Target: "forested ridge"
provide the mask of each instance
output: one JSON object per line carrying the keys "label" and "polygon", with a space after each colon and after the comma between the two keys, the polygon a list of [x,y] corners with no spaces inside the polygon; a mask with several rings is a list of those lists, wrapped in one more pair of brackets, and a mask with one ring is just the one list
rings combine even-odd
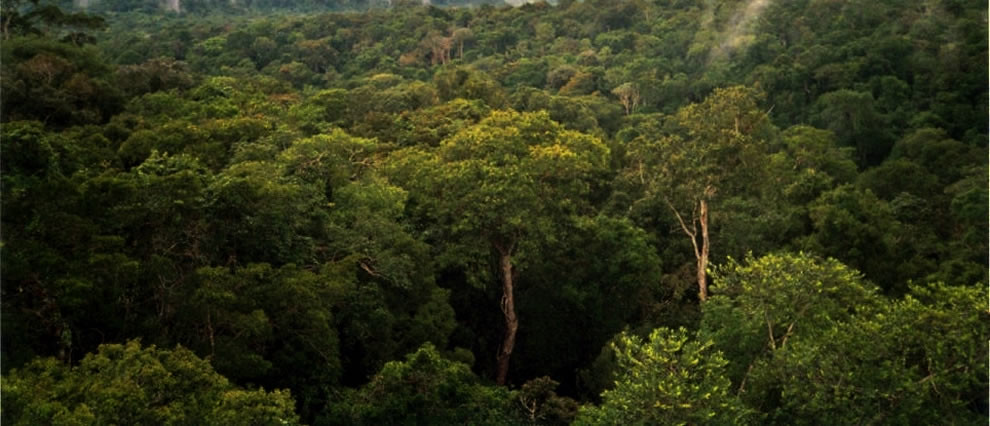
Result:
{"label": "forested ridge", "polygon": [[961,0],[567,0],[510,7],[499,2],[372,0],[105,0],[52,3],[5,1],[0,12],[0,132],[3,424],[985,424],[988,420],[988,66],[987,5]]}

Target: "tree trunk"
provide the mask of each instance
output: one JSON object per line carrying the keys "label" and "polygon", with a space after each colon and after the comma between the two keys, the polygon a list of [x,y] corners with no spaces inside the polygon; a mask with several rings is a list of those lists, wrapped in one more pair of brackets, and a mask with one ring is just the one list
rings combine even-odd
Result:
{"label": "tree trunk", "polygon": [[[689,237],[693,247],[696,260],[696,275],[699,287],[699,301],[704,302],[707,298],[707,283],[706,272],[709,255],[709,246],[710,248],[708,225],[708,206],[706,198],[701,198],[698,202],[699,207],[693,213],[691,219],[690,228],[678,211],[670,201],[666,198],[664,199],[668,206],[675,215],[684,233]],[[704,196],[707,197],[714,195],[715,191],[711,186],[705,188]],[[701,227],[701,241],[699,246],[697,228],[698,223]]]}
{"label": "tree trunk", "polygon": [[707,200],[703,199],[700,202],[699,222],[701,227],[702,242],[699,256],[697,258],[697,277],[699,288],[699,298],[703,303],[707,298],[707,281],[706,272],[709,255],[709,248],[708,215],[708,209]]}
{"label": "tree trunk", "polygon": [[506,327],[505,333],[502,345],[497,356],[497,372],[496,383],[503,386],[506,382],[510,357],[514,347],[518,323],[514,307],[513,278],[511,259],[511,250],[506,250],[499,247],[500,259],[500,267],[502,274],[503,294],[501,306],[505,321]]}

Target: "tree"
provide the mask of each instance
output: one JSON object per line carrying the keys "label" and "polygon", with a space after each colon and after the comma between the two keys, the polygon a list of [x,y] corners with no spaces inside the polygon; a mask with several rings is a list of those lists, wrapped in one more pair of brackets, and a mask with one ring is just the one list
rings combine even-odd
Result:
{"label": "tree", "polygon": [[48,38],[20,37],[3,42],[3,79],[0,101],[5,112],[3,120],[40,120],[53,127],[67,127],[74,125],[102,123],[121,110],[124,102],[116,84],[112,83],[113,77],[111,66],[105,62],[102,53],[93,46],[78,46],[68,43],[57,42]]}
{"label": "tree", "polygon": [[715,271],[715,294],[703,307],[703,316],[699,335],[714,341],[716,348],[721,349],[732,362],[728,369],[728,376],[738,388],[739,394],[744,394],[747,388],[747,377],[755,369],[773,369],[772,360],[776,352],[797,340],[816,338],[836,322],[848,320],[852,314],[875,307],[879,300],[874,286],[863,281],[859,273],[832,259],[824,260],[804,253],[798,254],[772,254],[757,258],[750,256],[742,263],[732,260]]}
{"label": "tree", "polygon": [[[374,172],[385,148],[374,140],[352,137],[337,129],[330,133],[297,140],[277,157],[284,173],[326,197],[322,209],[328,217],[313,225],[320,231],[311,238],[320,245],[314,254],[329,262],[324,269],[331,268],[346,280],[323,278],[327,282],[339,282],[332,298],[334,305],[311,310],[315,312],[332,311],[340,334],[344,380],[348,384],[359,384],[388,361],[429,341],[443,348],[455,324],[453,311],[447,301],[449,292],[436,286],[429,246],[415,237],[405,222],[408,192],[387,182]],[[292,280],[302,284],[306,280]]]}
{"label": "tree", "polygon": [[656,137],[644,134],[631,142],[628,153],[628,165],[624,173],[628,179],[640,185],[644,192],[643,200],[661,199],[675,216],[680,227],[693,245],[700,301],[705,301],[708,295],[707,272],[711,249],[710,218],[711,205],[720,191],[745,188],[759,174],[769,125],[767,114],[757,108],[759,95],[755,90],[737,86],[724,89],[718,89],[703,102],[682,108],[672,118],[675,131]]}
{"label": "tree", "polygon": [[434,75],[433,82],[436,87],[439,98],[443,101],[449,101],[459,97],[470,100],[478,99],[483,101],[489,106],[495,108],[502,107],[505,103],[505,96],[498,82],[484,72],[467,67],[443,67]]}
{"label": "tree", "polygon": [[[519,329],[519,342],[526,342],[513,353],[513,372],[520,377],[537,377],[543,375],[559,378],[565,387],[575,386],[574,370],[584,368],[593,360],[598,348],[602,348],[614,335],[630,324],[656,321],[660,316],[680,314],[667,298],[667,287],[661,285],[661,259],[647,232],[633,225],[630,219],[599,215],[576,218],[555,246],[544,249],[540,254],[541,261],[527,268],[524,285],[517,286],[516,309],[529,326]],[[486,325],[480,322],[471,325],[476,329]],[[595,389],[591,394],[598,395],[602,389]]]}
{"label": "tree", "polygon": [[292,399],[288,391],[243,390],[230,384],[227,379],[215,372],[208,362],[197,357],[190,351],[180,346],[173,350],[158,349],[154,345],[143,348],[138,340],[122,344],[101,345],[96,353],[87,355],[77,367],[70,367],[51,358],[35,360],[23,368],[12,370],[3,380],[3,423],[20,425],[37,424],[174,424],[195,423],[228,424],[299,424],[298,416],[294,413]]}
{"label": "tree", "polygon": [[660,328],[652,332],[647,341],[635,335],[621,334],[613,346],[621,372],[614,389],[603,392],[601,407],[587,406],[582,408],[574,424],[579,425],[614,424],[743,424],[752,414],[731,391],[730,381],[725,376],[723,370],[728,361],[716,350],[712,341],[700,341],[690,338],[685,328],[675,330]]}
{"label": "tree", "polygon": [[409,153],[405,156],[406,170],[414,167],[413,173],[402,178],[406,185],[426,185],[420,189],[421,202],[436,203],[432,214],[447,243],[444,262],[465,266],[476,265],[470,268],[476,277],[484,280],[485,259],[493,252],[497,259],[497,269],[501,277],[502,299],[500,303],[506,326],[505,334],[497,358],[497,383],[505,384],[519,324],[515,307],[515,285],[519,272],[539,258],[540,246],[553,243],[572,215],[583,213],[582,201],[590,189],[592,178],[607,169],[609,150],[599,139],[565,130],[545,113],[521,113],[496,111],[480,123],[464,130],[444,141],[436,152]]}
{"label": "tree", "polygon": [[639,105],[641,98],[639,89],[633,83],[625,83],[612,90],[612,93],[619,97],[619,99],[625,109],[626,115],[628,115]]}
{"label": "tree", "polygon": [[405,360],[389,362],[373,377],[369,383],[354,391],[347,392],[342,399],[331,403],[326,420],[330,424],[367,425],[390,424],[512,424],[512,394],[507,389],[484,386],[465,363],[444,359],[433,345],[427,343],[413,353],[406,355]]}
{"label": "tree", "polygon": [[778,352],[767,368],[754,370],[752,385],[765,389],[770,398],[757,398],[768,413],[768,422],[783,424],[800,424],[810,421],[832,424],[981,424],[987,421],[986,389],[988,385],[986,341],[990,335],[985,291],[979,288],[934,284],[913,287],[908,295],[898,300],[885,300],[876,309],[861,311],[844,321],[836,321],[816,338],[794,343]]}
{"label": "tree", "polygon": [[450,52],[455,42],[453,37],[447,37],[438,31],[434,31],[427,35],[425,39],[421,42],[421,46],[425,49],[431,51],[431,65],[446,65],[450,60]]}
{"label": "tree", "polygon": [[902,277],[898,267],[905,260],[896,255],[898,244],[903,237],[903,224],[897,220],[890,204],[880,199],[869,190],[862,190],[849,185],[844,185],[821,194],[818,199],[809,204],[808,213],[812,226],[812,232],[797,242],[803,249],[836,258],[861,271],[869,278],[888,291],[899,292],[906,290],[904,280],[911,277]]}
{"label": "tree", "polygon": [[559,383],[545,376],[533,379],[525,383],[518,392],[515,392],[516,399],[521,407],[522,415],[532,425],[539,424],[562,425],[571,424],[578,410],[578,405],[576,401],[570,398],[557,396],[555,390]]}
{"label": "tree", "polygon": [[971,173],[966,177],[946,188],[946,194],[953,196],[950,205],[950,213],[959,235],[955,237],[950,250],[955,258],[945,262],[941,266],[940,277],[951,277],[963,282],[988,282],[987,257],[982,255],[988,251],[988,224],[984,217],[988,207],[988,194],[984,177],[988,175],[987,164],[967,170]]}
{"label": "tree", "polygon": [[473,40],[474,39],[474,35],[473,31],[469,28],[456,28],[452,33],[452,42],[457,43],[458,49],[458,58],[463,59],[464,48],[464,44]]}
{"label": "tree", "polygon": [[326,220],[324,188],[313,185],[304,185],[292,176],[281,176],[279,165],[271,162],[248,161],[231,165],[221,172],[207,189],[210,219],[213,224],[211,240],[221,252],[218,256],[230,263],[266,262],[275,264],[292,263],[304,263],[316,257],[316,244],[323,233],[321,226]]}
{"label": "tree", "polygon": [[321,407],[329,387],[336,385],[342,372],[334,309],[353,283],[347,269],[326,265],[316,273],[291,265],[274,268],[267,264],[249,264],[232,270],[225,267],[200,268],[195,273],[196,286],[180,309],[175,335],[199,353],[207,356],[220,372],[234,380],[292,389],[299,401],[300,414],[310,415]]}
{"label": "tree", "polygon": [[[0,10],[0,33],[5,41],[10,39],[11,35],[28,35],[33,34],[44,35],[54,38],[59,38],[64,42],[70,42],[77,45],[94,42],[95,38],[83,31],[103,30],[107,25],[103,17],[88,14],[84,12],[67,13],[54,4],[47,3],[43,4],[38,0],[12,0],[4,4]],[[30,3],[30,8],[26,10],[25,3]]]}
{"label": "tree", "polygon": [[835,132],[841,142],[845,144],[856,148],[857,160],[858,165],[862,168],[878,164],[887,156],[892,145],[892,140],[888,135],[883,133],[885,127],[882,122],[882,118],[875,108],[873,94],[843,89],[821,95],[816,104],[820,112],[817,120],[824,127]]}

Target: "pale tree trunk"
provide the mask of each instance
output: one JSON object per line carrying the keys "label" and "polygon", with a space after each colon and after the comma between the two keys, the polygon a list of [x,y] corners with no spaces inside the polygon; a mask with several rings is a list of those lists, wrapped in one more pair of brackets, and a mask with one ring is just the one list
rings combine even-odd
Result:
{"label": "pale tree trunk", "polygon": [[700,202],[700,208],[699,221],[701,229],[702,237],[700,253],[697,257],[697,279],[699,287],[699,298],[703,303],[707,298],[708,294],[706,273],[709,256],[709,243],[708,220],[708,205],[706,200],[702,199]]}
{"label": "pale tree trunk", "polygon": [[511,249],[505,249],[499,246],[500,264],[500,268],[502,275],[503,297],[502,296],[501,308],[504,316],[506,327],[505,333],[502,345],[497,356],[497,372],[496,383],[499,385],[505,385],[509,366],[509,360],[514,347],[518,325],[518,319],[515,312],[514,303],[513,274],[511,260]]}
{"label": "pale tree trunk", "polygon": [[[710,244],[709,231],[709,213],[708,198],[713,197],[716,191],[713,187],[707,185],[702,196],[699,200],[696,210],[692,213],[690,228],[680,213],[668,199],[664,199],[671,210],[676,216],[683,231],[689,238],[692,243],[696,260],[696,277],[699,288],[699,300],[704,303],[708,296],[708,290],[706,270],[709,259]],[[700,223],[701,231],[699,236],[697,227]]]}

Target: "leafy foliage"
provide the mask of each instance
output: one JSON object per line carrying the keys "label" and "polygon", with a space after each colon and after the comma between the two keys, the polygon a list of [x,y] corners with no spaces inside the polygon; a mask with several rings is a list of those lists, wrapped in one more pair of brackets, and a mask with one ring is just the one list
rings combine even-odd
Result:
{"label": "leafy foliage", "polygon": [[3,379],[4,421],[13,424],[57,423],[64,424],[231,422],[245,424],[270,423],[299,424],[289,391],[240,390],[214,371],[208,362],[197,357],[190,351],[181,347],[171,350],[158,349],[154,346],[142,347],[138,341],[131,341],[123,345],[102,345],[97,353],[87,355],[78,366],[70,368],[51,358],[35,360],[21,369],[14,370]]}
{"label": "leafy foliage", "polygon": [[773,370],[754,371],[753,387],[769,387],[779,394],[780,405],[769,412],[773,423],[802,423],[812,418],[835,422],[870,420],[878,423],[927,422],[978,423],[986,406],[980,395],[986,382],[986,351],[978,341],[985,341],[990,332],[987,328],[983,297],[977,289],[936,284],[931,286],[916,286],[903,300],[891,301],[873,312],[859,314],[846,322],[837,322],[823,329],[822,337],[813,341],[796,342],[775,356]]}
{"label": "leafy foliage", "polygon": [[732,260],[715,271],[716,288],[710,303],[705,303],[699,334],[710,340],[733,361],[728,370],[728,375],[740,391],[745,391],[748,373],[762,368],[773,369],[772,359],[777,351],[797,341],[817,341],[823,331],[833,324],[848,321],[851,316],[859,312],[870,312],[878,302],[875,287],[864,282],[857,272],[832,259],[822,261],[805,254],[768,255],[760,258],[748,257],[743,265]]}
{"label": "leafy foliage", "polygon": [[[2,358],[6,423],[160,423],[210,420],[215,423],[297,421],[287,392],[261,393],[256,387],[291,390],[299,422],[564,424],[570,422],[985,423],[985,313],[976,303],[987,282],[987,25],[983,5],[952,0],[810,1],[530,1],[387,0],[110,0],[45,3],[13,0],[0,6],[0,178],[2,186]],[[161,400],[143,375],[177,370],[202,378]],[[141,383],[124,385],[93,365],[97,360],[125,372]],[[137,339],[176,351],[111,345]],[[495,377],[510,387],[491,387],[481,377]]]}
{"label": "leafy foliage", "polygon": [[603,404],[599,407],[584,407],[578,417],[575,424],[635,424],[658,423],[670,424],[715,423],[737,424],[745,422],[750,413],[731,391],[730,381],[724,375],[722,370],[727,362],[720,353],[714,350],[712,341],[698,342],[690,338],[686,329],[673,330],[661,328],[653,331],[647,341],[636,336],[622,335],[614,345],[619,366],[622,370],[614,389],[603,392]]}
{"label": "leafy foliage", "polygon": [[342,401],[336,403],[331,407],[328,422],[332,424],[458,424],[462,423],[479,424],[504,424],[513,422],[510,393],[504,388],[483,386],[466,364],[444,359],[433,345],[426,345],[406,356],[405,361],[393,361],[386,364],[379,373],[372,377],[370,382],[359,389],[348,393]]}

